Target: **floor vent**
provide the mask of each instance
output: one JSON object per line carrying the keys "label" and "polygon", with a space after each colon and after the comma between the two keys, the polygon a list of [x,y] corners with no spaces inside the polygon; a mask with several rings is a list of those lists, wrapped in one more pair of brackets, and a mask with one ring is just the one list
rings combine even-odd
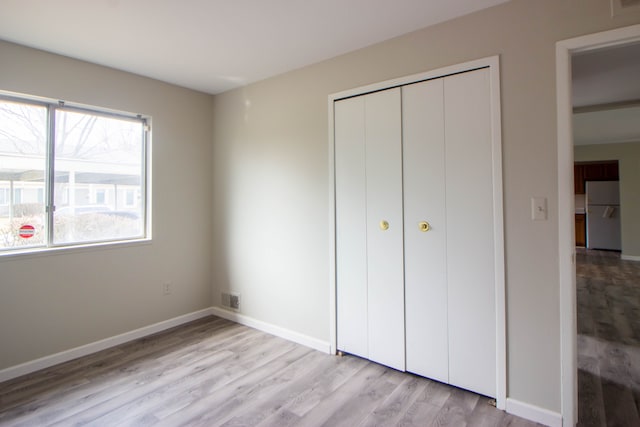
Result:
{"label": "floor vent", "polygon": [[228,293],[223,292],[222,294],[221,292],[221,305],[224,307],[232,309],[236,311],[240,309],[240,294]]}

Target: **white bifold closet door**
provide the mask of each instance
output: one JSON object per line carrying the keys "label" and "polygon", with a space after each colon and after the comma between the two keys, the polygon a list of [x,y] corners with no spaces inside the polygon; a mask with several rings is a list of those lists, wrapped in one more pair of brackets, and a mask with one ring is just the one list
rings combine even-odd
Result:
{"label": "white bifold closet door", "polygon": [[334,102],[337,348],[400,370],[408,371],[490,396],[496,396],[496,317],[494,200],[493,169],[490,75],[487,68],[457,74],[340,100]]}
{"label": "white bifold closet door", "polygon": [[337,301],[337,337],[339,349],[400,370],[405,369],[403,232],[402,189],[402,144],[401,89],[395,88],[335,102],[336,213]]}
{"label": "white bifold closet door", "polygon": [[[496,341],[494,207],[489,69],[481,69],[403,87],[405,245],[406,349],[407,370],[489,396],[496,396]],[[417,225],[426,220],[431,228],[422,232]]]}
{"label": "white bifold closet door", "polygon": [[[404,173],[405,260],[406,324],[406,369],[411,372],[447,383],[449,382],[448,339],[448,297],[446,244],[447,232],[445,185],[444,107],[444,79],[440,78],[403,87]],[[430,228],[426,233],[418,227],[421,221],[427,221]]]}
{"label": "white bifold closet door", "polygon": [[368,358],[368,323],[367,314],[368,298],[366,241],[367,237],[365,131],[364,97],[355,97],[334,103],[335,176],[336,230],[336,283],[337,348],[348,353]]}

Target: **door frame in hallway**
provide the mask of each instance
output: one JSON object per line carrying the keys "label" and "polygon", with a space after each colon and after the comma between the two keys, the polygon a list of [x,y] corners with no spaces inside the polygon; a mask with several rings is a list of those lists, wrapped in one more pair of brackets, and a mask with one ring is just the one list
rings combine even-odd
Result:
{"label": "door frame in hallway", "polygon": [[560,41],[556,45],[557,132],[558,180],[558,217],[560,312],[561,342],[561,408],[563,419],[563,425],[574,426],[578,420],[577,407],[577,322],[575,244],[573,163],[572,94],[571,58],[573,54],[622,45],[640,42],[640,24]]}

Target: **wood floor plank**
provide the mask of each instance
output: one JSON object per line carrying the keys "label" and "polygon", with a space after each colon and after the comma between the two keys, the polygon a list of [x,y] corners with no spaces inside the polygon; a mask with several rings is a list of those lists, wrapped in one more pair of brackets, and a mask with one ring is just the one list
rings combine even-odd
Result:
{"label": "wood floor plank", "polygon": [[[75,416],[60,421],[60,426],[72,423],[104,425],[110,420],[126,420],[132,415],[128,410],[130,405],[137,405],[141,399],[145,401],[152,394],[166,387],[174,387],[182,385],[186,390],[179,394],[180,398],[170,400],[170,405],[166,405],[166,396],[161,408],[156,407],[153,414],[161,420],[165,416],[185,407],[199,397],[223,388],[236,378],[241,376],[252,369],[293,348],[293,345],[283,347],[281,342],[271,340],[269,336],[259,335],[256,339],[249,341],[240,346],[248,351],[236,353],[232,350],[224,350],[231,353],[229,359],[235,360],[234,369],[229,370],[227,365],[222,365],[216,370],[213,365],[217,364],[218,360],[214,360],[201,366],[186,366],[175,369],[160,383],[139,384],[135,389],[103,401]],[[209,369],[210,375],[200,375]],[[271,353],[272,357],[265,357],[265,353]],[[137,421],[133,420],[134,426]]]}
{"label": "wood floor plank", "polygon": [[359,393],[371,383],[375,381],[385,372],[385,368],[380,365],[365,363],[363,368],[357,371],[349,380],[323,399],[303,416],[301,418],[301,425],[317,426],[322,425],[329,418],[333,416],[335,412],[343,406],[344,402],[355,396]]}
{"label": "wood floor plank", "polygon": [[283,370],[273,375],[266,386],[261,385],[244,396],[245,402],[236,406],[223,417],[219,417],[220,425],[225,427],[253,425],[258,425],[263,421],[275,415],[285,404],[294,399],[296,395],[304,391],[314,379],[331,367],[332,363],[322,354],[313,352],[301,359],[300,366],[291,365]]}
{"label": "wood floor plank", "polygon": [[297,422],[312,409],[329,396],[338,388],[351,379],[351,377],[369,363],[361,358],[346,356],[344,357],[329,357],[330,368],[325,371],[320,375],[309,379],[304,389],[290,399],[275,412],[257,425],[261,427],[270,426],[280,426],[285,421],[289,423],[295,420]]}
{"label": "wood floor plank", "polygon": [[254,384],[243,393],[236,393],[233,398],[221,405],[217,413],[209,411],[203,425],[212,426],[222,425],[227,426],[233,425],[238,426],[255,425],[274,413],[282,404],[291,398],[290,393],[295,393],[298,388],[303,386],[300,381],[307,375],[314,375],[319,364],[325,359],[325,355],[311,351],[295,360],[291,359],[287,364],[279,369],[277,365],[273,366],[276,370],[263,380]]}
{"label": "wood floor plank", "polygon": [[276,412],[271,416],[261,422],[256,426],[265,427],[289,427],[302,425],[301,422],[301,417],[288,410],[284,409]]}
{"label": "wood floor plank", "polygon": [[227,409],[236,407],[244,402],[245,395],[269,378],[272,374],[290,365],[304,355],[309,353],[310,349],[299,346],[294,346],[271,360],[267,363],[253,369],[231,382],[227,383],[225,387],[202,394],[199,398],[184,408],[184,412],[189,414],[187,419],[182,411],[160,420],[157,426],[173,426],[177,425],[200,426],[207,426],[213,423],[216,415],[221,413],[221,407]]}
{"label": "wood floor plank", "polygon": [[602,390],[604,407],[606,416],[606,421],[608,426],[640,426],[640,419],[635,403],[635,399],[630,387],[628,363],[627,357],[618,348],[612,348],[609,353],[609,357],[605,358],[600,361],[600,376],[602,384]]}
{"label": "wood floor plank", "polygon": [[[470,427],[495,427],[502,424],[505,413],[497,409],[489,403],[489,399],[485,398],[479,398],[473,410],[467,419],[467,425]],[[535,425],[535,423],[530,423],[531,425]]]}
{"label": "wood floor plank", "polygon": [[[153,375],[153,369],[144,369],[145,363],[152,353],[154,361],[161,361],[163,356],[152,351],[161,347],[150,345],[141,351],[144,346],[141,340],[136,347],[128,346],[131,350],[128,357],[121,357],[115,361],[110,360],[99,363],[100,368],[84,369],[83,379],[90,385],[91,397],[99,396],[102,389],[107,388],[112,390],[121,390],[125,388],[117,388],[119,380],[131,381],[136,372],[142,372],[142,375]],[[45,407],[50,416],[55,410],[55,401],[62,401],[63,411],[68,412],[68,408],[64,408],[64,403],[71,399],[83,403],[87,394],[83,387],[76,388],[70,387],[64,381],[49,385],[55,392],[37,393],[39,403]],[[188,351],[189,346],[181,346],[172,353],[175,357],[179,357],[181,352]],[[70,370],[70,376],[78,376],[78,371],[75,367]],[[32,416],[37,411],[32,407],[27,407]],[[62,369],[60,376],[64,376],[65,367],[51,369]],[[165,340],[160,336],[156,338],[169,342],[174,340]],[[161,370],[163,365],[158,364]],[[230,321],[227,325],[233,325]],[[134,348],[138,348],[137,352]]]}
{"label": "wood floor plank", "polygon": [[426,401],[417,400],[403,413],[401,418],[396,425],[399,427],[414,427],[433,426],[436,418],[441,409],[441,407],[432,404]]}
{"label": "wood floor plank", "polygon": [[403,380],[388,397],[374,410],[366,417],[361,425],[363,427],[369,427],[391,425],[395,425],[399,423],[405,413],[409,408],[424,392],[427,386],[428,382],[421,378],[410,375],[405,375]]}
{"label": "wood floor plank", "polygon": [[366,366],[369,362],[357,357],[349,356],[333,358],[334,363],[334,368],[325,373],[322,377],[318,378],[304,391],[297,396],[282,408],[293,413],[300,417],[304,416],[321,402],[334,393],[340,387],[352,378],[355,374]]}
{"label": "wood floor plank", "polygon": [[640,421],[633,394],[623,386],[609,381],[602,382],[604,404],[606,416],[607,425],[612,427],[617,426],[621,427],[636,426],[640,426]]}
{"label": "wood floor plank", "polygon": [[331,415],[322,425],[326,427],[346,427],[358,425],[396,389],[397,383],[392,377],[395,372],[391,370],[383,370],[380,375],[372,376],[366,384],[358,393],[343,401],[341,405],[335,409]]}
{"label": "wood floor plank", "polygon": [[640,413],[640,346],[626,346],[625,349],[629,362],[630,366],[630,380],[631,388],[637,409]]}
{"label": "wood floor plank", "polygon": [[640,350],[640,263],[620,260],[620,253],[579,249],[577,253],[576,274],[578,329],[578,407],[580,427],[620,426],[640,425],[638,415],[640,404],[640,359],[637,355]]}
{"label": "wood floor plank", "polygon": [[[220,418],[224,427],[255,425],[260,425],[263,421],[272,417],[282,419],[280,415],[276,416],[277,412],[296,415],[286,409],[279,411],[307,390],[321,377],[335,366],[335,358],[328,358],[323,354],[313,352],[301,360],[303,364],[299,370],[287,368],[285,372],[275,373],[274,377],[279,381],[270,390],[263,388],[260,394],[255,393],[251,394],[251,403],[237,408],[226,416]],[[298,415],[294,417],[287,415],[285,419],[299,419]]]}
{"label": "wood floor plank", "polygon": [[[46,408],[46,415],[35,418],[39,414],[37,408],[29,407],[29,416],[25,418],[25,422],[52,423],[75,413],[81,412],[91,408],[95,411],[100,403],[111,401],[132,387],[137,387],[171,371],[171,366],[189,366],[184,359],[185,353],[192,359],[200,354],[194,344],[182,347],[169,355],[159,355],[151,360],[146,356],[141,359],[134,358],[127,360],[123,366],[122,361],[112,365],[115,369],[108,370],[106,375],[93,376],[89,395],[84,388],[67,388],[50,398],[41,396],[40,401]],[[249,341],[258,334],[250,334],[239,341],[249,346]],[[67,403],[71,399],[78,403],[69,411]],[[238,340],[238,330],[229,325]],[[129,393],[123,398],[128,400],[134,397]],[[170,377],[165,375],[162,381],[167,381]],[[219,342],[224,344],[224,338]],[[219,357],[215,352],[214,357]],[[224,354],[219,356],[228,356]]]}
{"label": "wood floor plank", "polygon": [[[36,396],[41,400],[51,397],[58,397],[60,389],[71,390],[87,383],[89,377],[95,379],[102,378],[102,375],[111,376],[118,373],[117,368],[122,368],[129,372],[135,371],[138,361],[144,360],[151,354],[159,358],[163,353],[177,351],[185,348],[185,342],[179,335],[167,333],[165,340],[161,334],[153,340],[141,339],[131,343],[123,344],[118,353],[107,350],[44,371],[42,378],[38,381],[32,381],[29,376],[27,381],[29,385],[0,394],[0,407],[5,409],[26,403],[24,397],[32,399]],[[206,329],[208,325],[197,324],[195,330],[189,325],[192,333],[191,340],[196,339],[196,332],[198,328]],[[219,321],[210,326],[215,329]],[[225,321],[226,326],[233,323]],[[87,360],[92,362],[87,364]]]}
{"label": "wood floor plank", "polygon": [[400,372],[353,356],[336,357],[212,316],[142,339],[0,384],[0,426],[23,427],[80,426],[112,427],[179,426],[259,426],[263,427],[310,426],[411,426],[467,424],[529,426],[520,419],[496,410],[492,411],[477,405],[486,399],[424,378]]}
{"label": "wood floor plank", "polygon": [[418,401],[422,402],[426,402],[438,408],[442,408],[449,399],[454,388],[442,383],[435,381],[429,381],[426,386],[424,390],[418,398]]}
{"label": "wood floor plank", "polygon": [[580,391],[580,397],[578,404],[579,420],[582,426],[601,427],[606,426],[602,385],[599,368],[599,359],[592,357],[582,356],[579,361],[578,382],[578,387]]}
{"label": "wood floor plank", "polygon": [[[116,394],[108,394],[98,397],[92,395],[90,400],[80,407],[76,406],[74,414],[62,413],[67,417],[62,417],[50,425],[58,425],[62,426],[71,424],[94,425],[108,425],[112,422],[125,422],[133,413],[124,413],[123,407],[131,408],[141,404],[140,402],[146,400],[148,396],[157,392],[158,385],[154,382],[138,381],[131,383],[123,387],[130,389],[135,388],[135,392],[128,391]],[[162,381],[174,384],[196,375],[200,371],[186,368],[173,370],[168,373],[163,373]],[[205,367],[212,367],[217,364],[233,357],[233,353],[228,351],[221,351],[211,357]],[[149,413],[142,411],[140,419],[148,417]],[[143,421],[136,421],[140,425]]]}
{"label": "wood floor plank", "polygon": [[467,425],[467,420],[477,404],[480,397],[477,395],[460,389],[454,388],[451,392],[451,394],[436,416],[435,423],[439,426],[456,426],[461,427]]}

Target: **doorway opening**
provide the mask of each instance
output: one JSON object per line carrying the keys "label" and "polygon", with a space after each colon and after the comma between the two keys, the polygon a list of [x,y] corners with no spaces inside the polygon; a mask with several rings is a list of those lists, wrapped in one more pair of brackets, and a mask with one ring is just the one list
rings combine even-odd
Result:
{"label": "doorway opening", "polygon": [[[631,100],[606,100],[579,105],[583,100],[575,99],[582,89],[576,87],[576,73],[572,74],[572,66],[577,67],[579,61],[595,59],[589,55],[607,55],[617,50],[640,45],[640,25],[619,29],[558,42],[556,47],[558,126],[558,174],[559,234],[559,264],[561,324],[562,410],[565,425],[575,425],[579,419],[578,406],[578,390],[579,384],[578,365],[578,330],[582,331],[577,323],[578,300],[576,284],[576,202],[573,175],[575,154],[574,140],[584,136],[574,113],[584,114],[582,118],[596,112],[605,121],[611,121],[611,114],[618,114],[624,109],[640,108],[640,96]],[[592,126],[591,135],[602,129],[590,116],[586,123]],[[631,394],[629,403],[638,414],[636,402],[640,401],[637,394]],[[578,249],[578,262],[582,263],[586,261],[583,257],[585,249]],[[614,158],[610,157],[591,160],[619,160],[621,170],[623,157]],[[613,62],[600,59],[594,62],[611,66]],[[596,141],[590,144],[594,145],[605,139],[600,135],[595,135]],[[628,255],[632,257],[634,249],[627,245]],[[621,244],[621,253],[625,256],[625,245]],[[632,141],[615,141],[619,144],[629,143]],[[580,345],[590,344],[581,339]],[[609,90],[609,95],[614,96],[613,91]],[[615,371],[615,365],[609,371]],[[586,383],[582,377],[582,386]],[[591,263],[598,264],[591,259]]]}

